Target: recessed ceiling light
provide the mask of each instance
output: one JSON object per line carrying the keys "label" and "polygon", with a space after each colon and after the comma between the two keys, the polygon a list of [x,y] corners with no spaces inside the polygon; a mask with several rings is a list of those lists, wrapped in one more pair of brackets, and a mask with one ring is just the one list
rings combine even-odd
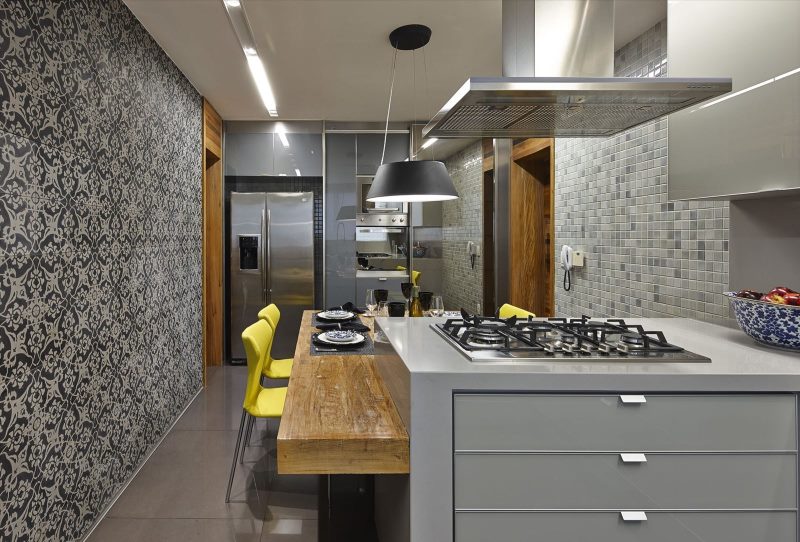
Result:
{"label": "recessed ceiling light", "polygon": [[248,66],[260,96],[270,116],[274,117],[278,116],[276,101],[264,65],[259,57],[249,22],[240,0],[223,0],[227,15],[247,60]]}

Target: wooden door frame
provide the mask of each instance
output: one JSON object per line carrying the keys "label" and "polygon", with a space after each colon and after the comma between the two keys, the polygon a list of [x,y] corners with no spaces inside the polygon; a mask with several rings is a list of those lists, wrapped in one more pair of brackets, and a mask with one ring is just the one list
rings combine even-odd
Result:
{"label": "wooden door frame", "polygon": [[[550,214],[550,221],[548,227],[548,233],[550,241],[549,251],[548,284],[545,304],[549,310],[539,314],[543,311],[536,311],[538,316],[554,316],[555,310],[555,190],[555,143],[553,138],[530,138],[515,143],[512,147],[509,181],[509,200],[511,200],[512,180],[514,168],[522,168],[522,164],[529,160],[533,159],[534,155],[540,156],[545,152],[549,162],[549,199],[548,203]],[[509,244],[509,257],[513,259],[514,255]],[[514,228],[514,223],[509,223],[510,235]],[[509,274],[512,268],[511,262],[509,262]],[[509,275],[509,285],[513,279]]]}
{"label": "wooden door frame", "polygon": [[[222,305],[223,284],[210,284],[208,274],[208,265],[215,265],[219,278],[223,277],[222,232],[222,203],[223,199],[222,166],[222,119],[211,104],[203,97],[202,148],[202,289],[202,329],[203,385],[207,383],[207,367],[211,365],[221,365],[223,357],[223,343],[222,339],[223,319]],[[211,297],[218,297],[220,304],[214,322],[215,329],[209,329],[209,305]],[[209,192],[208,186],[210,169],[215,168],[214,174],[219,175],[219,189],[216,194]],[[211,232],[208,215],[216,210],[220,214],[219,221],[220,227]],[[219,252],[216,259],[212,259],[210,245],[217,241],[214,252]],[[210,333],[217,333],[219,341],[210,340]],[[212,353],[209,343],[217,345]]]}

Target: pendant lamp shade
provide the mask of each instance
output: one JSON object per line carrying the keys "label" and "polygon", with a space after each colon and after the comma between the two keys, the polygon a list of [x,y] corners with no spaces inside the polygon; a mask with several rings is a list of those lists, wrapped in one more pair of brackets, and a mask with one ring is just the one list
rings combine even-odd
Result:
{"label": "pendant lamp shade", "polygon": [[369,202],[420,202],[439,201],[457,199],[458,195],[444,164],[440,161],[426,160],[394,162],[381,165],[378,169],[366,198]]}

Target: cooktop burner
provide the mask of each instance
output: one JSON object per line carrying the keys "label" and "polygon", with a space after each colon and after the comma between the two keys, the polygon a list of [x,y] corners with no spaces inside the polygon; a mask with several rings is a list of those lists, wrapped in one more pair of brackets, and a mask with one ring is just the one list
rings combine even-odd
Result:
{"label": "cooktop burner", "polygon": [[669,343],[661,331],[647,331],[641,325],[628,324],[622,319],[596,320],[585,316],[581,318],[520,319],[515,317],[504,319],[471,315],[462,310],[462,318],[449,319],[444,323],[431,325],[434,329],[472,361],[486,361],[554,359],[595,360],[643,362],[711,362],[708,358],[688,351],[676,345]]}

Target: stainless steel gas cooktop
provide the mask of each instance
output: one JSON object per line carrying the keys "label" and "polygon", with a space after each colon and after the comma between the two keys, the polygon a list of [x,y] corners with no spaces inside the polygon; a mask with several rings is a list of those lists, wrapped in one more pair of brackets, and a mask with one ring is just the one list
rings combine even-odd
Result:
{"label": "stainless steel gas cooktop", "polygon": [[500,361],[545,361],[549,360],[647,363],[652,362],[711,362],[709,358],[693,353],[669,342],[661,331],[646,330],[640,325],[627,324],[623,319],[558,318],[542,319],[533,318],[523,319],[514,317],[507,319],[473,316],[462,311],[462,317],[430,326],[471,361],[485,362]]}

